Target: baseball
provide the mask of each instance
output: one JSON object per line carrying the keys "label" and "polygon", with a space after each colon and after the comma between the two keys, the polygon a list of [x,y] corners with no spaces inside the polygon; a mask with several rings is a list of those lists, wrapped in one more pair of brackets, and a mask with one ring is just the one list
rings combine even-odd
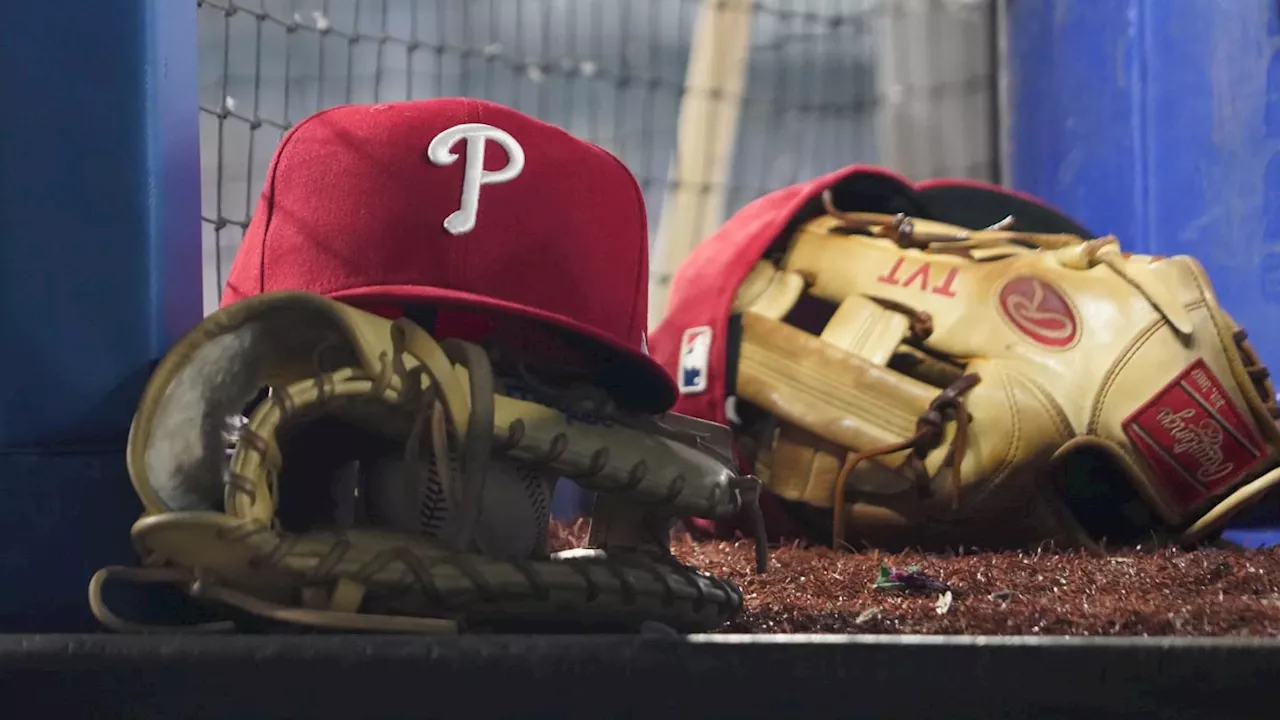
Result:
{"label": "baseball", "polygon": [[[503,558],[522,558],[543,557],[547,554],[551,502],[556,478],[529,467],[498,461],[489,466],[482,497],[479,519],[475,528],[474,543],[487,555]],[[402,531],[418,533],[456,547],[459,487],[445,487],[432,456],[412,463],[393,458],[364,463],[365,506],[372,522]],[[453,484],[462,480],[456,458],[450,458],[450,474]]]}

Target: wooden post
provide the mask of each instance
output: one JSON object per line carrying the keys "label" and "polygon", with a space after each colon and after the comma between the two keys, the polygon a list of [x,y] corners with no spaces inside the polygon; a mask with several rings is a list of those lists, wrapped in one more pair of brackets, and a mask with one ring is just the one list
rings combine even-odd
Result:
{"label": "wooden post", "polygon": [[671,279],[679,265],[700,240],[712,232],[721,222],[747,71],[754,6],[753,0],[703,0],[695,27],[686,76],[686,90],[680,106],[675,154],[669,168],[667,188],[651,263],[649,322],[651,329],[663,318]]}

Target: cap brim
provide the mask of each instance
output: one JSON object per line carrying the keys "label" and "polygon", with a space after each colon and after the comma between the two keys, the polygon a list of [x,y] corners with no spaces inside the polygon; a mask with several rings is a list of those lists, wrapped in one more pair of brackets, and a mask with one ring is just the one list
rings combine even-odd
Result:
{"label": "cap brim", "polygon": [[352,304],[435,305],[492,313],[535,322],[561,332],[563,336],[590,349],[586,354],[592,365],[591,370],[603,387],[620,407],[633,411],[656,414],[666,412],[676,403],[677,391],[674,380],[660,364],[647,354],[624,344],[612,337],[569,317],[483,295],[449,289],[401,285],[352,288],[327,294],[331,298]]}

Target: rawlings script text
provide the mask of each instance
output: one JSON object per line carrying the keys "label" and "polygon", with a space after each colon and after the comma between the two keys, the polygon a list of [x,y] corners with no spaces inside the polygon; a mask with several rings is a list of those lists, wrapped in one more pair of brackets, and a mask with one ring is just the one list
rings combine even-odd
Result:
{"label": "rawlings script text", "polygon": [[1196,423],[1197,411],[1193,408],[1177,411],[1164,407],[1159,407],[1156,417],[1158,422],[1168,432],[1175,443],[1171,449],[1175,454],[1191,456],[1200,464],[1195,476],[1202,481],[1215,481],[1233,471],[1235,465],[1225,460],[1222,447],[1223,433],[1221,426],[1213,420],[1207,418]]}
{"label": "rawlings script text", "polygon": [[1189,363],[1151,398],[1127,417],[1123,424],[1125,435],[1150,466],[1158,487],[1176,513],[1188,512],[1247,476],[1267,454],[1265,445],[1245,413],[1238,408],[1228,390],[1202,357]]}

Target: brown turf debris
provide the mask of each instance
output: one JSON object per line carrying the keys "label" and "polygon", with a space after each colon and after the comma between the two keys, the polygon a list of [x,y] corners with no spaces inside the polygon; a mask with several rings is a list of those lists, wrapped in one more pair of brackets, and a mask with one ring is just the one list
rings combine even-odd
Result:
{"label": "brown turf debris", "polygon": [[[891,633],[1114,636],[1165,635],[1190,636],[1280,636],[1280,547],[1263,550],[1122,550],[1101,558],[1077,552],[1009,552],[950,556],[838,552],[792,545],[771,549],[769,572],[755,575],[751,541],[695,541],[683,533],[673,536],[673,551],[683,562],[739,584],[745,595],[745,612],[722,630],[726,632],[765,633]],[[938,589],[915,592],[873,589],[882,566],[905,571],[914,565],[919,574],[950,587],[950,601]],[[586,533],[585,521],[552,527],[554,550],[582,546]]]}

